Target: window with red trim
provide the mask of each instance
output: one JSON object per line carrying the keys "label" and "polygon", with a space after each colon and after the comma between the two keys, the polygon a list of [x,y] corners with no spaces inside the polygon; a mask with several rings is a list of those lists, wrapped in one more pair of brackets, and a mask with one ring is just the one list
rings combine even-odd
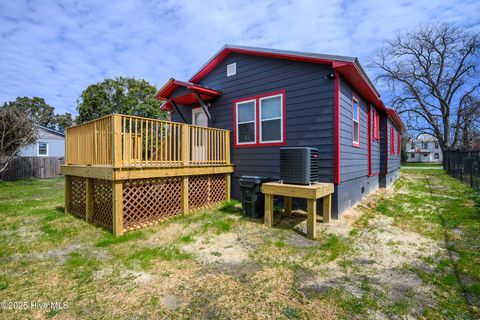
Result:
{"label": "window with red trim", "polygon": [[394,147],[395,142],[394,137],[394,130],[393,126],[390,126],[390,154],[393,155],[394,155],[395,149],[395,145]]}
{"label": "window with red trim", "polygon": [[397,133],[397,155],[400,155],[401,153],[401,135],[398,131]]}
{"label": "window with red trim", "polygon": [[235,129],[236,134],[237,144],[241,145],[248,144],[252,144],[256,143],[256,101],[257,100],[253,99],[235,103],[236,122]]}
{"label": "window with red trim", "polygon": [[234,101],[234,146],[238,147],[249,146],[281,145],[285,144],[285,130],[286,126],[285,111],[285,93],[283,90],[276,92],[263,94],[251,97],[239,99]]}
{"label": "window with red trim", "polygon": [[352,100],[352,145],[356,147],[360,147],[360,105],[358,100],[354,97]]}
{"label": "window with red trim", "polygon": [[372,105],[372,132],[373,130],[372,140],[378,142],[379,140],[380,135],[379,122],[379,115],[375,108],[374,109]]}
{"label": "window with red trim", "polygon": [[374,139],[378,142],[380,139],[380,120],[378,111],[375,111],[374,123],[375,123]]}

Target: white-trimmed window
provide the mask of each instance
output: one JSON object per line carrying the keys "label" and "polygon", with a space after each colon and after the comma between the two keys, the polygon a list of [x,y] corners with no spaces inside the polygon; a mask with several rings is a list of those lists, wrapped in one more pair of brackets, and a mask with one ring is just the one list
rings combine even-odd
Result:
{"label": "white-trimmed window", "polygon": [[286,126],[285,111],[286,106],[285,97],[285,90],[282,89],[274,92],[264,93],[258,95],[242,98],[234,101],[234,147],[251,147],[274,146],[286,145],[286,135],[285,130]]}
{"label": "white-trimmed window", "polygon": [[236,117],[237,121],[236,128],[236,144],[240,145],[245,144],[252,144],[256,143],[256,100],[254,99],[252,100],[244,101],[236,103]]}
{"label": "white-trimmed window", "polygon": [[37,155],[40,156],[48,156],[48,143],[44,142],[38,142],[37,145]]}
{"label": "white-trimmed window", "polygon": [[352,145],[356,147],[360,147],[360,106],[359,101],[355,98],[353,98],[352,101]]}
{"label": "white-trimmed window", "polygon": [[259,99],[260,107],[260,142],[262,143],[283,142],[283,113],[283,100],[282,102],[283,96],[282,94],[261,98]]}

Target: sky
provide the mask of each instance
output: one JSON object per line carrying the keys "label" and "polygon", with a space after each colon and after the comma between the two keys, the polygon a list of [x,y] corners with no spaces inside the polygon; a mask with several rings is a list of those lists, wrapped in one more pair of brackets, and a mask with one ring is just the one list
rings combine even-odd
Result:
{"label": "sky", "polygon": [[[67,112],[76,114],[76,102],[81,93],[88,85],[118,76],[144,78],[158,89],[171,77],[186,81],[214,54],[225,44],[243,45],[353,56],[358,57],[364,67],[385,42],[399,32],[414,29],[420,24],[446,22],[456,24],[476,32],[480,32],[480,0],[449,1],[443,0],[386,1],[372,0],[351,1],[323,0],[285,1],[281,0],[253,1],[211,1],[207,0],[159,1],[124,0],[108,1],[46,1],[0,0],[0,103],[13,100],[18,96],[42,97],[60,113]],[[387,88],[379,87],[382,96],[388,96]],[[370,78],[374,78],[374,71],[367,69]]]}

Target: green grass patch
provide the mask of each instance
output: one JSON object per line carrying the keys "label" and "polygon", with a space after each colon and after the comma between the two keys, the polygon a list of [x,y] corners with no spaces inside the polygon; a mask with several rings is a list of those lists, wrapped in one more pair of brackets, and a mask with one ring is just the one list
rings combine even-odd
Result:
{"label": "green grass patch", "polygon": [[346,253],[351,247],[347,240],[336,235],[330,234],[332,235],[328,235],[327,239],[320,245],[320,249],[325,252],[327,256],[329,261],[332,261],[336,259],[340,256]]}
{"label": "green grass patch", "polygon": [[163,260],[168,261],[179,260],[183,260],[190,259],[191,255],[182,251],[178,248],[173,246],[163,247],[145,248],[137,251],[129,255],[125,260],[125,262],[128,267],[132,267],[135,265],[139,265],[142,269],[146,269],[150,268],[155,260]]}
{"label": "green grass patch", "polygon": [[9,282],[8,282],[6,277],[4,276],[0,276],[0,291],[7,289],[9,286]]}
{"label": "green grass patch", "polygon": [[315,246],[307,248],[304,251],[307,253],[303,256],[305,261],[312,261],[320,263],[325,262],[333,261],[348,254],[352,250],[352,246],[348,239],[334,234],[327,234],[324,239],[318,240],[321,242],[319,246]]}
{"label": "green grass patch", "polygon": [[109,233],[106,235],[105,239],[98,241],[96,244],[97,247],[106,247],[108,246],[135,240],[142,240],[147,238],[145,232],[141,231],[132,231],[134,232],[129,232],[122,235],[116,237]]}
{"label": "green grass patch", "polygon": [[76,233],[74,228],[66,227],[63,226],[59,227],[53,225],[49,223],[44,223],[40,228],[40,229],[43,233],[45,239],[51,242],[59,242],[65,239],[67,239],[73,237]]}
{"label": "green grass patch", "polygon": [[410,163],[406,162],[408,163],[403,163],[402,162],[401,167],[411,167],[415,168],[430,167],[439,167],[439,168],[443,167],[443,163],[439,162],[427,163]]}
{"label": "green grass patch", "polygon": [[180,239],[181,242],[187,244],[193,243],[195,241],[193,236],[191,235],[185,235],[187,236],[182,236]]}
{"label": "green grass patch", "polygon": [[301,314],[299,310],[295,308],[289,307],[287,307],[283,309],[283,313],[287,319],[293,320],[300,319],[301,319]]}
{"label": "green grass patch", "polygon": [[93,257],[89,257],[79,252],[73,252],[69,254],[69,255],[63,266],[67,275],[81,282],[91,282],[93,279],[93,273],[99,269],[100,263],[97,259]]}
{"label": "green grass patch", "polygon": [[210,221],[205,222],[202,226],[202,230],[203,232],[212,231],[217,234],[225,233],[230,231],[232,227],[235,222],[235,220],[231,218],[224,218],[222,219],[221,219]]}
{"label": "green grass patch", "polygon": [[237,200],[229,200],[231,201],[226,201],[221,204],[219,210],[225,212],[240,212],[241,210],[240,202]]}

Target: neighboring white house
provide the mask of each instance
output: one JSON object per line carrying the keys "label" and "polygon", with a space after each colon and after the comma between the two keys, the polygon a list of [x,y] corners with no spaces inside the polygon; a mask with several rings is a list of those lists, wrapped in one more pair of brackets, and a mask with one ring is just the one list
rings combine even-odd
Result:
{"label": "neighboring white house", "polygon": [[37,125],[37,142],[34,144],[26,146],[20,153],[20,157],[65,157],[65,136],[63,133],[44,127]]}
{"label": "neighboring white house", "polygon": [[407,143],[406,150],[408,157],[407,162],[443,162],[443,154],[437,139],[433,136],[428,134],[420,134],[416,139],[412,139]]}

